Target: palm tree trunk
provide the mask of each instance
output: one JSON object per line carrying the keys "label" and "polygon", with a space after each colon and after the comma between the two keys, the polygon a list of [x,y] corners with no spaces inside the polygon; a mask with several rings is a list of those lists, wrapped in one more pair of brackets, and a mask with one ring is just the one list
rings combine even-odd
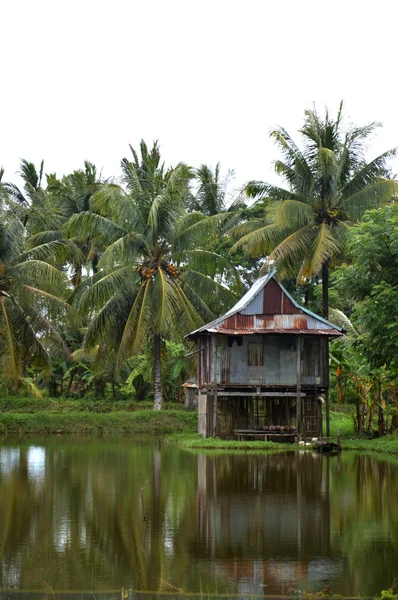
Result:
{"label": "palm tree trunk", "polygon": [[162,407],[163,398],[161,376],[161,340],[159,334],[155,334],[154,337],[154,410],[160,410]]}
{"label": "palm tree trunk", "polygon": [[328,296],[329,278],[329,274],[328,261],[325,261],[322,266],[322,316],[326,319],[328,319],[328,315],[329,301]]}
{"label": "palm tree trunk", "polygon": [[384,416],[383,399],[382,388],[381,375],[378,381],[378,402],[379,406],[378,419],[378,431],[379,435],[384,435],[385,431],[385,423]]}
{"label": "palm tree trunk", "polygon": [[[324,318],[328,320],[328,310],[329,306],[328,297],[329,273],[328,265],[328,261],[325,261],[322,266],[322,313]],[[324,393],[326,410],[326,436],[329,437],[330,435],[330,416],[329,393],[329,389],[327,388]],[[328,385],[329,387],[329,371],[327,372]],[[327,342],[328,345],[328,339]]]}

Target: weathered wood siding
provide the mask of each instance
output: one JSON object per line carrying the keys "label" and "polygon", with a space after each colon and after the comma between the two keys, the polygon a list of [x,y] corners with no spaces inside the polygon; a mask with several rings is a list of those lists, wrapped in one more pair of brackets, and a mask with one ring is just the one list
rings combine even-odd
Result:
{"label": "weathered wood siding", "polygon": [[[237,336],[217,335],[217,384],[258,385],[281,385],[292,386],[296,384],[297,335],[261,335]],[[321,386],[327,385],[327,340],[317,338],[313,336],[303,336],[303,343],[301,361],[301,385]],[[211,346],[208,338],[202,341],[203,351],[199,359],[201,363],[200,371],[202,375],[200,384],[209,385],[213,380]]]}

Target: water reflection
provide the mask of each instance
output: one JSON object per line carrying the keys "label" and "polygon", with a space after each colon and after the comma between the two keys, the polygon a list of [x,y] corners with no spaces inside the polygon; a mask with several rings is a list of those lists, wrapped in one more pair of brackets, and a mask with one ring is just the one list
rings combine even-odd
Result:
{"label": "water reflection", "polygon": [[[398,574],[398,516],[396,506],[398,487],[398,468],[396,464],[347,453],[340,457],[331,458],[305,453],[270,456],[198,455],[155,441],[91,439],[81,440],[51,438],[33,442],[3,442],[0,446],[0,588],[102,589],[130,588],[159,591],[210,591],[214,592],[284,594],[295,590],[318,591],[330,585],[334,591],[346,595],[360,594],[371,595],[389,586]],[[147,518],[144,522],[139,488],[147,482],[144,494]]]}

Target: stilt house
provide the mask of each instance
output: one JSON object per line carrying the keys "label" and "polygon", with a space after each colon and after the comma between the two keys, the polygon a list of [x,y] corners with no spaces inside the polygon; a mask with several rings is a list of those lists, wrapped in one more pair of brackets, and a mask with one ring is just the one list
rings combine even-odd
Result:
{"label": "stilt house", "polygon": [[[227,437],[271,439],[292,439],[296,437],[320,437],[322,433],[322,395],[329,387],[328,364],[328,339],[343,335],[341,329],[299,305],[276,279],[275,271],[258,279],[238,303],[223,316],[187,335],[187,339],[197,342],[197,378],[199,419],[198,430],[203,436],[216,435]],[[328,420],[328,407],[327,403],[326,414]]]}

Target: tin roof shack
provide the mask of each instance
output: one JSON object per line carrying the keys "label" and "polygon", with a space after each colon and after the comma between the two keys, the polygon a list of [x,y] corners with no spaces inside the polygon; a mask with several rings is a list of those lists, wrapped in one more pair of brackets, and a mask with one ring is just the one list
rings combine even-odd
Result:
{"label": "tin roof shack", "polygon": [[277,439],[293,439],[295,435],[306,437],[320,437],[322,433],[322,405],[319,395],[329,387],[328,364],[328,339],[342,335],[341,329],[299,305],[278,281],[273,272],[256,281],[252,287],[234,307],[221,317],[185,336],[197,342],[197,383],[198,391],[199,431],[203,436],[216,435],[242,438]]}

